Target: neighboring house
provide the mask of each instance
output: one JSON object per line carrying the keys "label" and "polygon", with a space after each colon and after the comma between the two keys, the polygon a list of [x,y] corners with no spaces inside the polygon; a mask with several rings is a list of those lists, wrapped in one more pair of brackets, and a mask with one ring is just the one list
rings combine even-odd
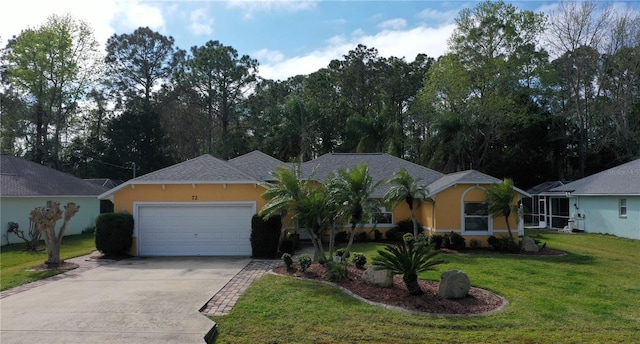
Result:
{"label": "neighboring house", "polygon": [[531,188],[525,191],[532,197],[523,199],[523,207],[525,212],[524,219],[525,225],[537,228],[563,228],[568,225],[570,219],[569,206],[569,201],[564,192],[552,191],[553,189],[564,185],[565,183],[561,181],[547,181]]}
{"label": "neighboring house", "polygon": [[[205,155],[132,179],[101,195],[101,199],[112,200],[116,212],[128,212],[134,216],[135,224],[132,254],[144,256],[165,255],[235,255],[246,256],[251,254],[250,237],[251,217],[261,209],[265,203],[261,196],[265,190],[262,185],[266,182],[273,182],[272,172],[279,165],[293,167],[259,151],[255,151],[225,162],[210,155]],[[484,212],[485,190],[491,183],[500,183],[499,179],[472,170],[446,175],[386,154],[327,154],[300,165],[302,177],[323,181],[329,173],[366,163],[374,180],[389,180],[400,167],[404,167],[416,178],[422,178],[422,182],[429,187],[430,197],[417,211],[418,220],[429,233],[445,234],[454,231],[466,236],[468,241],[475,238],[485,245],[489,235],[507,235],[506,225],[503,218],[490,216]],[[397,222],[410,217],[408,208],[402,203],[394,210],[384,209],[383,223],[378,223],[377,228],[384,232]],[[383,197],[389,185],[382,185],[372,197]],[[526,192],[516,189],[516,205],[522,196],[529,196]],[[514,213],[511,226],[517,234],[518,224]],[[366,229],[371,230],[373,224],[368,224]]]}
{"label": "neighboring house", "polygon": [[612,234],[617,236],[635,239],[640,239],[640,159],[632,161],[553,189],[550,191],[563,193],[568,200],[570,207],[570,215],[574,221],[572,225],[577,229],[587,232]]}
{"label": "neighboring house", "polygon": [[[80,210],[69,222],[65,235],[80,234],[84,228],[95,226],[95,218],[100,214],[100,202],[97,197],[107,189],[66,173],[17,157],[7,154],[0,154],[0,222],[2,234],[1,245],[7,245],[7,236],[10,243],[22,242],[15,234],[7,234],[8,222],[18,223],[20,229],[27,233],[30,225],[29,215],[32,210],[37,207],[46,206],[48,201],[58,201],[63,206],[70,202],[74,202],[80,206]],[[59,221],[57,229],[63,222]]]}

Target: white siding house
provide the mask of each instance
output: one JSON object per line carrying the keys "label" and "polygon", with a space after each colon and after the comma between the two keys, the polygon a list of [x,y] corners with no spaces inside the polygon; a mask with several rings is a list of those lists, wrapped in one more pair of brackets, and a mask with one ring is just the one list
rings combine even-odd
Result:
{"label": "white siding house", "polygon": [[635,239],[640,239],[640,158],[632,161],[590,176],[586,177],[553,189],[554,192],[564,192],[569,201],[570,213],[577,229],[587,232],[608,234]]}

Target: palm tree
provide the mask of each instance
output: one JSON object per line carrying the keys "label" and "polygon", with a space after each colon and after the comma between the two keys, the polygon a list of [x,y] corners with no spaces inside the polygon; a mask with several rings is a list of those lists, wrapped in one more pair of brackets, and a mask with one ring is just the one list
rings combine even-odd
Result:
{"label": "palm tree", "polygon": [[403,236],[403,242],[396,245],[387,245],[384,250],[377,250],[379,256],[373,257],[372,264],[376,270],[388,270],[395,275],[399,274],[403,276],[403,280],[411,296],[412,295],[419,295],[423,293],[418,281],[418,273],[424,271],[435,270],[435,266],[445,262],[435,258],[439,255],[439,251],[435,250],[433,245],[427,245],[425,241],[421,241],[415,242],[414,237],[408,233]]}
{"label": "palm tree", "polygon": [[317,239],[332,225],[332,217],[335,210],[334,202],[329,199],[329,195],[324,185],[320,183],[319,187],[311,188],[304,187],[307,191],[305,195],[298,203],[296,207],[294,216],[306,229],[314,242],[314,246],[316,250],[316,256],[321,263],[328,262],[322,245],[322,241]]}
{"label": "palm tree", "polygon": [[408,205],[410,212],[413,225],[413,232],[414,238],[418,238],[418,225],[414,208],[416,204],[416,208],[420,207],[428,193],[428,189],[424,186],[420,184],[421,178],[415,179],[407,172],[407,170],[403,167],[396,172],[393,177],[387,183],[391,185],[390,189],[385,193],[385,199],[390,203],[391,203],[394,209],[403,201]]}
{"label": "palm tree", "polygon": [[486,196],[488,207],[488,212],[496,216],[504,216],[511,241],[513,243],[514,241],[511,230],[509,219],[511,213],[519,211],[517,205],[513,204],[515,197],[513,180],[505,178],[502,183],[494,183],[486,190]]}
{"label": "palm tree", "polygon": [[343,254],[343,257],[348,255],[354,239],[357,224],[364,225],[364,220],[378,213],[381,202],[370,197],[381,182],[374,183],[373,179],[366,164],[360,164],[353,168],[339,171],[332,180],[330,184],[330,193],[332,198],[342,209],[342,213],[348,218],[351,225],[351,231],[348,243]]}

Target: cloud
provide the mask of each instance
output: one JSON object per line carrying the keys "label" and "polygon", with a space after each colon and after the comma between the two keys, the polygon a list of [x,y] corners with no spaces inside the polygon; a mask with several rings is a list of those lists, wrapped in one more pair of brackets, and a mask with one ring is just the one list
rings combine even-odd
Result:
{"label": "cloud", "polygon": [[398,30],[403,29],[407,26],[407,22],[405,19],[399,18],[395,18],[397,19],[393,19],[387,20],[383,22],[378,25],[378,28],[383,29],[389,29]]}
{"label": "cloud", "polygon": [[[372,35],[366,35],[361,30],[357,30],[348,37],[343,35],[331,37],[322,48],[297,56],[286,58],[282,56],[278,61],[262,61],[258,58],[261,64],[259,72],[262,77],[275,80],[283,80],[296,75],[306,75],[328,66],[331,60],[340,59],[359,44],[363,44],[368,47],[378,49],[379,56],[386,57],[394,56],[400,58],[405,57],[407,61],[412,61],[417,55],[422,53],[435,58],[445,54],[447,49],[447,41],[454,29],[454,23],[438,27],[420,26],[407,30],[384,30]],[[251,56],[257,56],[255,52]]]}
{"label": "cloud", "polygon": [[[30,28],[37,28],[45,24],[50,15],[71,15],[74,19],[87,21],[93,29],[95,37],[103,47],[108,38],[116,32],[116,28],[132,30],[141,26],[148,26],[156,31],[165,27],[165,22],[161,9],[146,2],[131,0],[127,1],[115,0],[91,1],[58,0],[53,1],[22,0],[11,2],[10,10],[0,10],[0,46],[4,47],[7,40],[15,35],[19,35],[22,30]],[[29,15],[18,15],[26,13]]]}
{"label": "cloud", "polygon": [[214,19],[208,17],[206,9],[198,9],[190,12],[190,20],[189,31],[196,35],[211,35],[213,31],[213,27]]}
{"label": "cloud", "polygon": [[427,20],[430,22],[437,22],[442,24],[447,23],[452,24],[458,16],[461,9],[459,8],[443,11],[431,8],[427,8],[417,14],[417,18]]}
{"label": "cloud", "polygon": [[251,13],[255,12],[270,11],[288,11],[293,12],[311,9],[316,7],[318,1],[314,0],[262,0],[258,1],[252,0],[228,0],[228,6],[234,8],[238,8],[247,12],[250,12],[244,16],[251,17]]}

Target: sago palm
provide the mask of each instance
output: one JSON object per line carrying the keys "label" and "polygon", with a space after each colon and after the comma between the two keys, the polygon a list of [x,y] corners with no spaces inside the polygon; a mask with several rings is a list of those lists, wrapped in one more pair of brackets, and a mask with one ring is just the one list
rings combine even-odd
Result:
{"label": "sago palm", "polygon": [[436,266],[445,262],[437,258],[439,251],[435,250],[433,246],[427,245],[425,241],[414,242],[414,237],[410,234],[405,234],[403,242],[395,245],[389,245],[385,246],[384,250],[378,250],[378,256],[373,258],[372,263],[375,270],[388,270],[395,275],[401,275],[410,295],[419,295],[423,293],[418,281],[418,273],[431,270],[435,270]]}

